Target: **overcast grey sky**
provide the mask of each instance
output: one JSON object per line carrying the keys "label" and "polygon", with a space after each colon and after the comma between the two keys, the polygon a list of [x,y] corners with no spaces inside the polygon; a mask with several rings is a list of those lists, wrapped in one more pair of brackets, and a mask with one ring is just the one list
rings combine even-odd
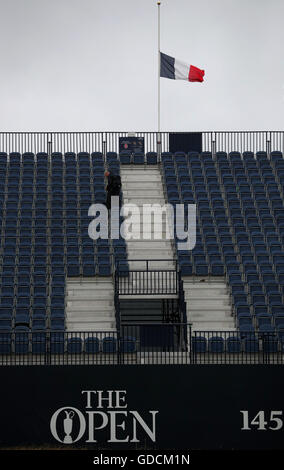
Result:
{"label": "overcast grey sky", "polygon": [[[0,105],[0,131],[157,131],[157,0],[0,0]],[[283,58],[284,30],[284,0],[161,0],[161,51],[205,70],[205,81],[201,83],[161,79],[161,130],[168,131],[215,130],[282,130],[284,102],[284,62]]]}

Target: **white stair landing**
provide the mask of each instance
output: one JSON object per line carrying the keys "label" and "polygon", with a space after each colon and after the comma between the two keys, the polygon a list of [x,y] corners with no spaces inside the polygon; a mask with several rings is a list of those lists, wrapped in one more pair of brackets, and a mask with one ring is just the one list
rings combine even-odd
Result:
{"label": "white stair landing", "polygon": [[235,321],[232,315],[232,308],[229,293],[225,279],[219,278],[209,278],[211,279],[201,278],[199,279],[188,276],[183,278],[183,285],[185,297],[187,313],[187,321],[192,324],[192,331],[237,331],[235,325]]}
{"label": "white stair landing", "polygon": [[102,331],[111,332],[116,331],[114,300],[114,287],[112,277],[95,277],[93,278],[71,278],[67,279],[66,288],[66,330],[79,332],[90,331]]}

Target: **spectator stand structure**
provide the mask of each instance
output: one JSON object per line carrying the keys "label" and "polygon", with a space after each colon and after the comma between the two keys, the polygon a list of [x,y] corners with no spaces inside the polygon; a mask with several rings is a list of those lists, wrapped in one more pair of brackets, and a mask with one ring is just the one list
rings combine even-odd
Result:
{"label": "spectator stand structure", "polygon": [[[39,340],[39,349],[50,358],[52,331],[64,336],[64,354],[81,350],[73,337],[84,338],[75,331],[97,333],[102,337],[115,337],[120,343],[122,330],[130,324],[129,336],[134,337],[133,323],[149,323],[143,315],[135,319],[129,310],[137,312],[137,304],[147,301],[153,303],[140,309],[154,312],[152,318],[160,323],[193,324],[185,335],[178,333],[186,341],[170,344],[171,348],[183,347],[190,361],[202,359],[208,361],[217,354],[220,360],[248,357],[267,362],[267,357],[282,362],[283,340],[283,278],[284,273],[283,234],[284,219],[283,198],[283,133],[203,133],[204,152],[170,152],[167,146],[167,133],[163,134],[161,155],[156,153],[155,133],[145,133],[146,154],[117,154],[117,133],[58,133],[22,134],[4,133],[0,135],[1,256],[1,292],[0,317],[2,353],[32,353],[32,335],[43,331],[48,341]],[[148,185],[148,201],[156,198],[161,202],[197,204],[197,246],[190,253],[176,250],[176,240],[163,246],[153,259],[154,248],[126,240],[91,240],[87,233],[89,224],[88,209],[93,202],[105,202],[104,170],[111,167],[121,173],[123,195],[126,201],[147,202],[147,195],[140,194],[137,179]],[[72,336],[71,347],[66,339],[68,334]],[[166,265],[165,270],[160,263],[161,258]],[[141,346],[140,335],[135,344]],[[154,268],[148,266],[154,259]]]}

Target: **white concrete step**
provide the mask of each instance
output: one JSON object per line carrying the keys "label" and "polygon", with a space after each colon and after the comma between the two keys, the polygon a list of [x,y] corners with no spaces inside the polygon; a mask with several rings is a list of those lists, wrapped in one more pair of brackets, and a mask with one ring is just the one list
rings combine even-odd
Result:
{"label": "white concrete step", "polygon": [[66,327],[67,331],[82,332],[88,331],[97,332],[110,332],[108,333],[116,332],[116,327],[114,322],[110,324],[109,322],[102,323],[102,322],[96,324],[92,321],[93,322],[88,321],[84,322],[78,321],[67,321],[66,323]]}
{"label": "white concrete step", "polygon": [[84,289],[68,289],[67,294],[67,301],[69,301],[83,299],[103,300],[107,300],[111,297],[112,291],[107,290],[102,290],[99,292],[94,291],[96,290]]}
{"label": "white concrete step", "polygon": [[[161,187],[159,189],[152,187],[154,186],[153,181],[146,180],[142,182],[140,181],[125,180],[121,179],[124,185],[123,193],[124,195],[125,191],[136,190],[143,191],[145,195],[146,190],[151,192],[157,190],[162,191]],[[155,183],[156,179],[154,182]]]}
{"label": "white concrete step", "polygon": [[[162,261],[152,260],[151,264],[150,265],[149,270],[158,270],[156,269],[163,270],[174,270],[175,266],[173,262],[169,261]],[[129,260],[129,263],[130,269],[144,271],[145,269],[145,264],[143,264],[138,257],[135,261],[133,260]]]}
{"label": "white concrete step", "polygon": [[204,278],[205,282],[196,282],[196,280],[191,280],[186,279],[183,284],[187,311],[187,320],[191,323],[194,330],[219,330],[236,331],[234,319],[232,316],[232,310],[229,292],[225,279],[209,281],[209,279]]}
{"label": "white concrete step", "polygon": [[191,310],[187,315],[188,319],[188,321],[219,321],[230,321],[230,323],[232,318],[231,314],[230,310],[221,311],[223,310],[210,311],[210,315],[207,310],[202,310],[200,309],[199,311],[195,310]]}
{"label": "white concrete step", "polygon": [[[204,295],[204,293],[200,292],[195,292],[197,291],[193,290],[189,292],[187,290],[185,297],[185,298],[189,300],[190,299],[199,300],[197,299],[205,300]],[[224,300],[228,299],[227,295],[223,291],[223,290],[218,291],[213,291],[210,293],[210,297],[207,298],[211,299],[217,299]]]}
{"label": "white concrete step", "polygon": [[141,185],[141,182],[156,183],[160,183],[162,188],[162,185],[160,177],[161,176],[154,173],[142,172],[136,173],[132,173],[124,174],[125,169],[121,169],[121,179],[122,185],[129,182],[133,183],[134,182],[139,182]]}
{"label": "white concrete step", "polygon": [[128,185],[124,185],[126,186],[123,190],[123,194],[124,200],[131,196],[132,192],[135,190],[136,197],[145,197],[149,198],[151,197],[155,198],[159,198],[163,197],[163,194],[159,188],[146,188],[140,188],[136,186],[136,188],[129,188]]}
{"label": "white concrete step", "polygon": [[140,213],[142,217],[142,210],[143,205],[148,204],[152,204],[150,205],[157,204],[161,206],[164,206],[166,203],[163,197],[158,196],[154,197],[148,197],[146,194],[143,198],[143,196],[136,196],[132,198],[129,194],[128,196],[123,199],[124,204],[133,204],[140,207]]}
{"label": "white concrete step", "polygon": [[[210,293],[210,300],[212,297],[212,299],[216,298],[223,299],[227,298],[227,294],[224,289],[220,289],[218,290],[212,290]],[[186,297],[192,299],[204,299],[204,292],[195,290],[191,290],[186,292]],[[209,296],[208,291],[206,294]]]}
{"label": "white concrete step", "polygon": [[67,279],[67,283],[66,288],[67,292],[66,303],[66,325],[67,331],[92,331],[113,329],[115,325],[114,292],[114,285],[111,277],[103,278],[94,277],[94,278]]}
{"label": "white concrete step", "polygon": [[205,286],[207,288],[205,289],[210,289],[223,288],[228,289],[225,279],[221,277],[219,278],[214,277],[207,278],[203,276],[196,276],[192,277],[189,276],[184,278],[184,285],[185,285],[193,289],[197,289],[200,288],[204,289]]}
{"label": "white concrete step", "polygon": [[210,309],[210,311],[215,310],[225,310],[229,308],[229,304],[227,298],[223,299],[213,298],[209,299],[205,298],[204,299],[189,298],[187,296],[186,300],[189,302],[191,311],[192,310],[203,310]]}
{"label": "white concrete step", "polygon": [[73,311],[75,310],[80,312],[85,311],[93,313],[94,312],[98,312],[102,311],[111,312],[114,306],[114,302],[106,300],[105,301],[87,300],[89,299],[83,300],[79,300],[71,301],[67,301],[67,305],[68,311],[72,312]]}
{"label": "white concrete step", "polygon": [[76,311],[74,311],[70,316],[68,320],[71,321],[78,321],[79,318],[80,321],[86,321],[91,322],[89,321],[98,322],[102,322],[102,323],[106,322],[110,322],[114,321],[113,316],[110,312],[105,312],[103,315],[101,311],[100,314],[92,312]]}
{"label": "white concrete step", "polygon": [[[156,255],[156,253],[158,253],[163,256],[161,257],[167,259],[171,259],[171,255],[172,253],[170,248],[171,248],[169,245],[168,249],[163,247],[161,249],[149,246],[148,249],[147,247],[147,252],[150,256],[149,259],[153,259],[151,257]],[[134,253],[134,254],[142,251],[144,253],[146,249],[145,248],[144,246],[139,246],[139,244],[138,243],[133,245],[132,244],[130,239],[128,242],[128,250],[129,258],[131,258],[131,254]],[[149,241],[149,245],[150,245],[151,241],[150,239]]]}
{"label": "white concrete step", "polygon": [[192,331],[214,331],[218,333],[220,331],[236,333],[236,328],[225,322],[211,322],[207,321],[205,325],[204,322],[200,322],[196,321],[192,327]]}
{"label": "white concrete step", "polygon": [[156,171],[159,170],[159,166],[158,165],[154,166],[148,166],[150,165],[145,166],[141,165],[141,166],[134,165],[136,166],[130,165],[123,165],[123,167],[121,167],[121,171],[123,168],[123,173],[124,175],[129,174],[145,173],[146,172],[150,174],[152,174],[150,173],[156,174]]}
{"label": "white concrete step", "polygon": [[101,276],[103,277],[89,277],[72,278],[68,279],[68,286],[66,287],[85,289],[93,289],[97,287],[102,288],[108,288],[110,291],[112,288],[112,283],[110,278],[109,277],[105,277]]}
{"label": "white concrete step", "polygon": [[135,244],[143,246],[147,250],[149,246],[154,247],[155,245],[156,249],[160,247],[163,249],[167,249],[168,246],[172,245],[172,241],[170,240],[162,240],[164,241],[158,240],[154,240],[156,239],[150,240],[151,244],[150,242],[149,244],[149,240],[137,240],[133,239],[128,241],[127,245],[130,244]]}
{"label": "white concrete step", "polygon": [[[135,229],[135,230],[127,232],[129,233],[123,232],[125,241],[131,242],[134,241],[144,241],[148,242],[155,241],[168,241],[170,242],[169,238],[166,232],[157,233],[155,232],[145,232],[141,229],[140,233],[139,230]],[[171,247],[171,242],[169,246]]]}

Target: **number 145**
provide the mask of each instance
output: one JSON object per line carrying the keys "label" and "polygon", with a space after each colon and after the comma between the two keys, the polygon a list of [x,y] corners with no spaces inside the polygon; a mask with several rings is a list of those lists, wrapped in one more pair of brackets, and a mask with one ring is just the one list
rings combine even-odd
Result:
{"label": "number 145", "polygon": [[246,410],[240,411],[242,415],[242,425],[241,430],[252,430],[253,428],[259,430],[271,430],[275,431],[280,430],[283,426],[283,418],[282,420],[283,411],[269,411],[271,412],[260,411],[252,418],[249,417],[249,412]]}

